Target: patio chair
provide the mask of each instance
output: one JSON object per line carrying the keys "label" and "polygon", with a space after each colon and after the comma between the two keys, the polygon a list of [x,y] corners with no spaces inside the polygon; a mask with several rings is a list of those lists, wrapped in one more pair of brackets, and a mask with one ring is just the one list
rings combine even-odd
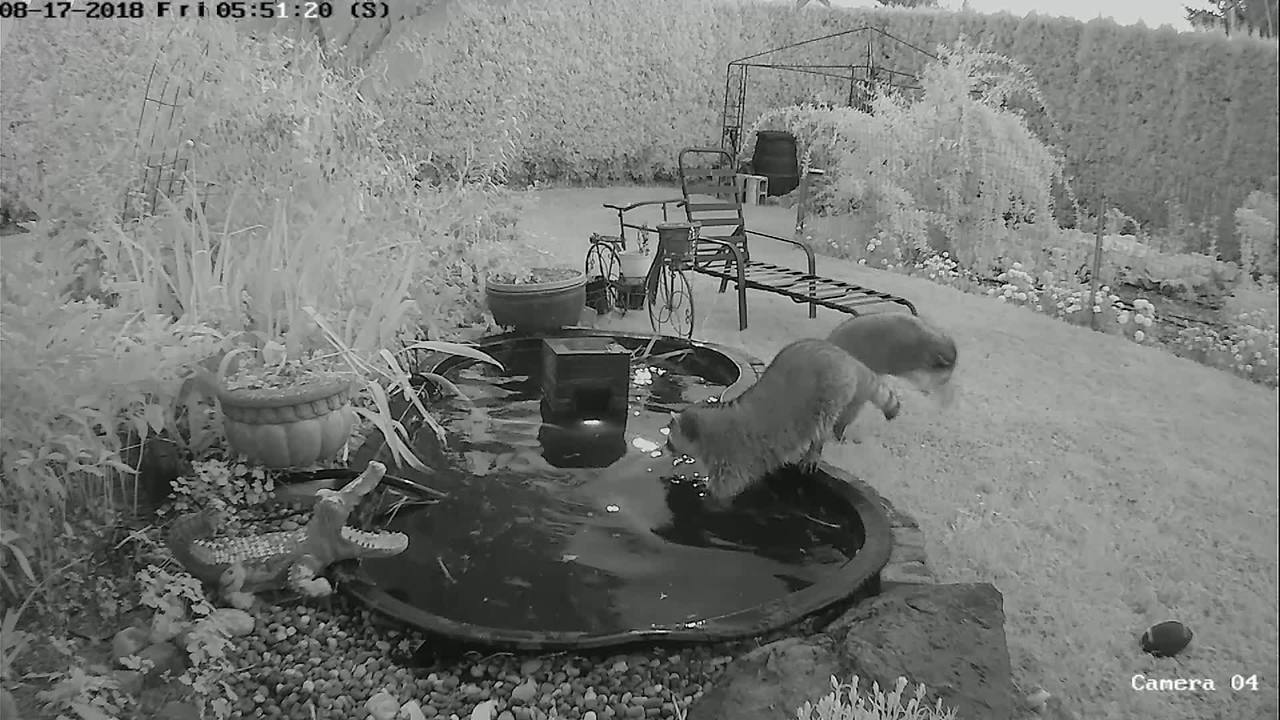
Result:
{"label": "patio chair", "polygon": [[[809,318],[815,318],[818,306],[857,316],[878,305],[893,304],[906,307],[913,315],[917,313],[913,304],[906,299],[851,283],[818,275],[813,250],[800,241],[748,230],[730,153],[720,148],[685,148],[679,153],[678,164],[684,208],[689,222],[701,226],[693,269],[699,273],[720,279],[719,292],[723,293],[731,281],[737,289],[740,331],[747,329],[747,290],[757,290],[777,294],[809,305]],[[794,246],[804,253],[807,269],[801,270],[752,259],[747,242],[751,236]],[[801,204],[805,203],[808,176],[801,179]],[[689,162],[697,157],[712,159],[710,164],[694,166]]]}

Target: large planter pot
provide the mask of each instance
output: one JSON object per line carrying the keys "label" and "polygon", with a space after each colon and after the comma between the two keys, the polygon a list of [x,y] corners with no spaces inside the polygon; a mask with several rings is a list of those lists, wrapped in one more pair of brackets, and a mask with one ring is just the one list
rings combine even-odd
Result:
{"label": "large planter pot", "polygon": [[356,417],[351,404],[351,381],[346,378],[316,378],[283,388],[219,389],[219,400],[224,418],[224,431],[232,449],[269,468],[278,469],[307,466],[335,456],[349,440]]}
{"label": "large planter pot", "polygon": [[492,278],[486,282],[485,293],[486,303],[498,326],[514,328],[518,332],[544,332],[578,324],[586,303],[586,276],[581,270],[567,268],[539,268],[533,270],[533,280],[528,282],[501,282]]}

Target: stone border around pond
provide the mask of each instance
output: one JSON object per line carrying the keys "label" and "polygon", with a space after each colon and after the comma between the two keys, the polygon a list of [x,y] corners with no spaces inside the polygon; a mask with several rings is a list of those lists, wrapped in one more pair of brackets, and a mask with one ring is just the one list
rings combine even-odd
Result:
{"label": "stone border around pond", "polygon": [[896,507],[873,488],[854,476],[852,481],[859,491],[870,500],[878,504],[888,518],[893,538],[892,548],[888,564],[881,570],[880,577],[881,583],[926,584],[936,584],[937,580],[928,565],[924,535],[915,518],[908,513]]}

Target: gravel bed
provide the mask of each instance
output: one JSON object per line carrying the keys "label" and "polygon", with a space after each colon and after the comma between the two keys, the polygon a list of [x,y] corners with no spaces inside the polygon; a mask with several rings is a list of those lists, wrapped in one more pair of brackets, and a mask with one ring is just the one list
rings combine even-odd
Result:
{"label": "gravel bed", "polygon": [[[303,718],[361,720],[368,716],[364,703],[382,689],[402,703],[416,699],[425,717],[469,719],[475,706],[491,699],[497,702],[494,720],[645,718],[676,718],[715,681],[734,658],[772,638],[711,645],[646,649],[622,653],[583,654],[561,653],[548,655],[471,652],[415,668],[414,655],[424,639],[416,631],[407,631],[341,597],[308,605],[261,606],[255,613],[259,620],[253,633],[237,641],[231,660],[240,671],[229,682],[237,697],[233,718]],[[778,636],[799,634],[798,629]]]}

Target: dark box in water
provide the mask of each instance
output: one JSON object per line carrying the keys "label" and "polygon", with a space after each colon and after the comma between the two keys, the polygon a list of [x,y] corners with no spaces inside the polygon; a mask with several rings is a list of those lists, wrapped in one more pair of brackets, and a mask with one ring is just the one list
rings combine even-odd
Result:
{"label": "dark box in water", "polygon": [[630,380],[630,352],[610,339],[595,337],[591,338],[548,338],[543,341],[542,386],[545,411],[558,422],[570,422],[587,419],[609,419],[625,421]]}

